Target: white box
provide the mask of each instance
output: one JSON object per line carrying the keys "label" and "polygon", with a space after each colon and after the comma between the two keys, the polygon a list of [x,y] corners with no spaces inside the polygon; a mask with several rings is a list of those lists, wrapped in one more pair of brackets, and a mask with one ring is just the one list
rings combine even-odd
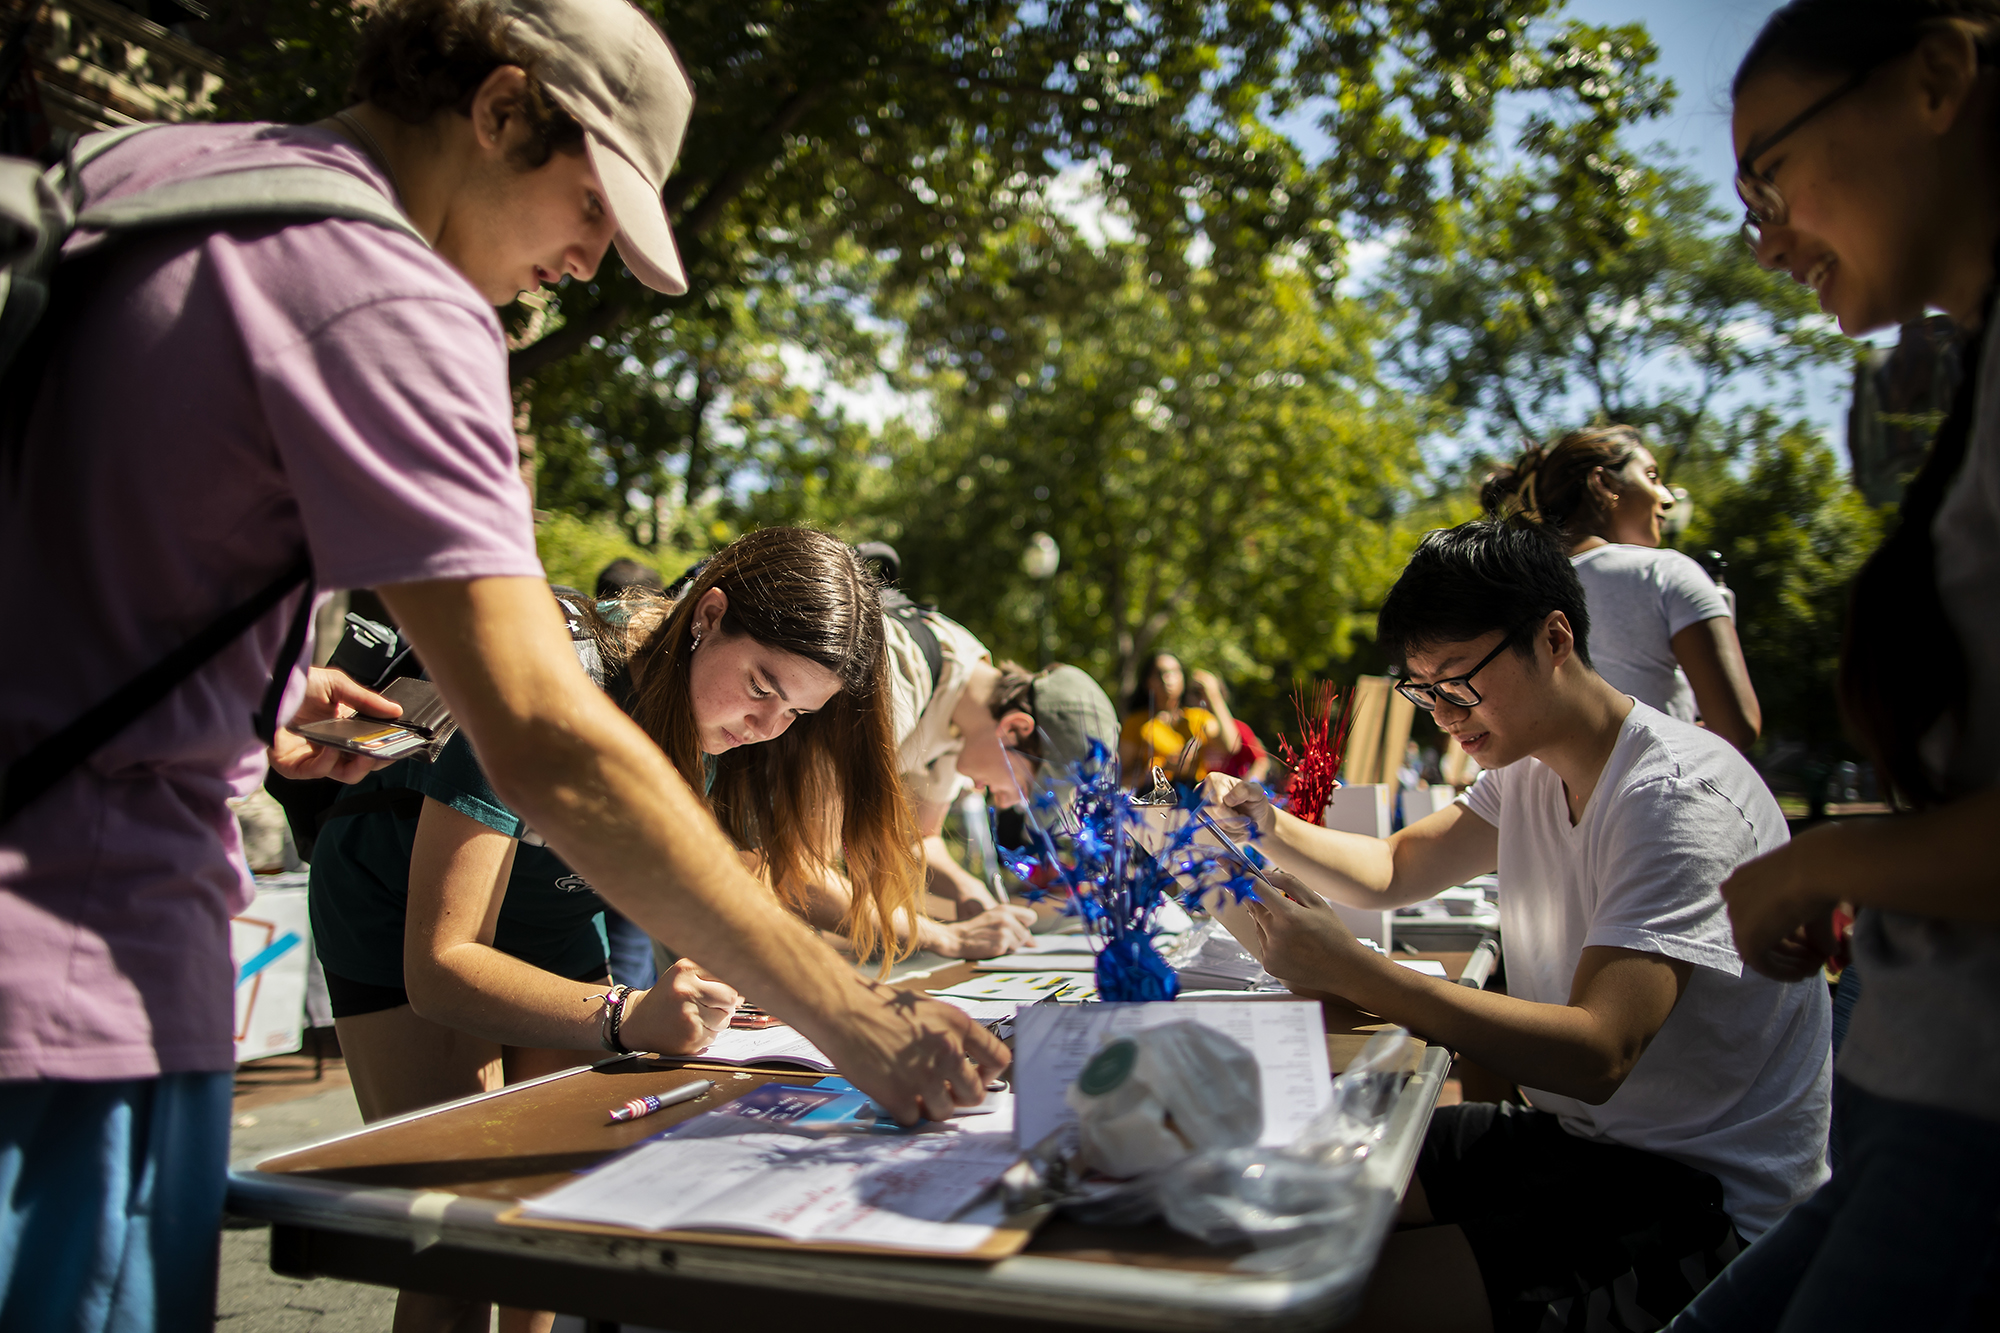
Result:
{"label": "white box", "polygon": [[[1336,789],[1332,792],[1322,820],[1325,828],[1384,839],[1390,835],[1396,788],[1386,784],[1351,784]],[[1353,908],[1332,903],[1337,914],[1356,936],[1373,940],[1387,950],[1393,947],[1393,910],[1367,910]]]}
{"label": "white box", "polygon": [[1401,797],[1405,828],[1431,815],[1446,809],[1456,800],[1457,792],[1450,784],[1423,784],[1422,786],[1401,791]]}
{"label": "white box", "polygon": [[1385,839],[1391,833],[1393,804],[1397,790],[1392,785],[1371,783],[1346,785],[1335,789],[1331,794],[1322,818],[1323,827]]}

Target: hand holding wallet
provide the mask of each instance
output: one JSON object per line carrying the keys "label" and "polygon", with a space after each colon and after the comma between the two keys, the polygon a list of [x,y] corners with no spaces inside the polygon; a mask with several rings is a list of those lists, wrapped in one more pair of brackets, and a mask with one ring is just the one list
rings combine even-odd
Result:
{"label": "hand holding wallet", "polygon": [[378,692],[399,704],[403,711],[398,719],[383,719],[364,715],[305,724],[292,729],[311,741],[371,758],[389,760],[419,755],[427,761],[434,760],[457,729],[457,722],[431,682],[415,677],[400,677]]}

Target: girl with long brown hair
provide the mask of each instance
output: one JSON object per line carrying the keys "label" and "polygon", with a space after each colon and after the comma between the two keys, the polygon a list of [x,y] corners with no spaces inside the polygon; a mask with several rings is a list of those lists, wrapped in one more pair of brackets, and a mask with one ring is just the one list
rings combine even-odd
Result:
{"label": "girl with long brown hair", "polygon": [[[693,1054],[727,1027],[740,999],[732,988],[681,958],[644,992],[610,987],[596,895],[494,795],[462,735],[429,765],[408,761],[369,777],[327,824],[312,853],[313,927],[356,1097],[370,1121],[598,1058],[595,1047]],[[706,561],[676,600],[644,593],[601,607],[579,593],[559,592],[580,656],[696,789],[760,876],[797,916],[847,937],[861,956],[893,957],[919,938],[917,830],[897,774],[878,586],[844,542],[807,528],[769,528],[743,536]],[[460,1301],[404,1293],[397,1328],[450,1328],[474,1313]],[[503,1311],[508,1331],[544,1327],[542,1314]]]}
{"label": "girl with long brown hair", "polygon": [[1761,709],[1752,686],[1729,605],[1711,578],[1690,557],[1661,547],[1663,519],[1675,499],[1661,483],[1657,464],[1636,428],[1614,424],[1572,431],[1551,447],[1530,447],[1513,465],[1490,476],[1481,491],[1482,505],[1495,516],[1516,515],[1544,524],[1560,534],[1586,592],[1593,624],[1593,665],[1613,687],[1670,716],[1701,723],[1745,751],[1761,730]]}

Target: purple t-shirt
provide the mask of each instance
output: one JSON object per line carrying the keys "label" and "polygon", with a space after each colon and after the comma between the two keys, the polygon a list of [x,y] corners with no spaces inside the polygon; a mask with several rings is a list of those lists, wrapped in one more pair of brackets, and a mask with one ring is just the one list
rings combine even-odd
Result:
{"label": "purple t-shirt", "polygon": [[[165,234],[124,244],[84,301],[43,385],[20,458],[0,463],[0,623],[11,627],[0,707],[0,755],[10,759],[71,720],[309,552],[323,591],[448,577],[539,576],[527,493],[519,477],[503,337],[494,314],[464,277],[418,240],[372,223],[325,220]],[[299,602],[296,594],[0,830],[0,1079],[112,1079],[232,1067],[232,980],[227,919],[247,904],[251,889],[227,800],[258,785],[266,764],[251,722]],[[394,199],[393,186],[359,151],[321,130],[219,124],[151,130],[107,153],[84,172],[91,199],[116,197],[168,180],[267,165],[324,164],[349,172]],[[297,663],[281,716],[295,709],[305,682]]]}

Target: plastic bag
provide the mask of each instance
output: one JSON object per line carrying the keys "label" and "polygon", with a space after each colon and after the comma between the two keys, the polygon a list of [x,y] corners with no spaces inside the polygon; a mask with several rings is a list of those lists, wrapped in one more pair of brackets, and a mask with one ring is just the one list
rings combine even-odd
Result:
{"label": "plastic bag", "polygon": [[1083,1162],[1109,1176],[1129,1178],[1164,1169],[1197,1152],[1253,1145],[1263,1130],[1260,1074],[1252,1053],[1224,1033],[1189,1020],[1150,1028],[1111,1040],[1094,1055],[1065,1095],[1077,1115]]}
{"label": "plastic bag", "polygon": [[1155,1188],[1167,1221],[1178,1230],[1213,1244],[1248,1241],[1261,1248],[1284,1247],[1283,1267],[1313,1255],[1323,1265],[1373,1228],[1384,1205],[1384,1190],[1363,1180],[1366,1157],[1384,1132],[1404,1077],[1405,1030],[1394,1026],[1375,1035],[1345,1072],[1335,1079],[1333,1102],[1286,1147],[1240,1146],[1192,1154],[1162,1174]]}
{"label": "plastic bag", "polygon": [[1287,989],[1213,917],[1209,917],[1187,932],[1166,959],[1176,972],[1183,991],[1205,989],[1259,991],[1280,991]]}

